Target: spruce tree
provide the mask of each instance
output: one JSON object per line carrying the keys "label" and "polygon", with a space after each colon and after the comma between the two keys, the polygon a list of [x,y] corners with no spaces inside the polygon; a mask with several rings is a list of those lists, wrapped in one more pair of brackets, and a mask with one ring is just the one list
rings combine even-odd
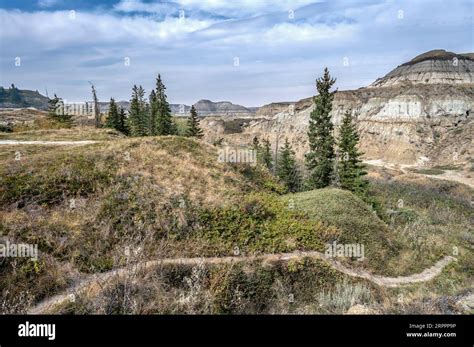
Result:
{"label": "spruce tree", "polygon": [[122,107],[120,107],[120,109],[118,119],[118,126],[117,130],[128,136],[130,134],[127,121],[127,117],[126,117],[124,108]]}
{"label": "spruce tree", "polygon": [[158,135],[178,135],[177,127],[172,117],[170,107],[167,101],[167,97],[165,92],[166,88],[162,81],[161,77],[162,76],[158,75],[156,83],[156,108],[157,112],[156,121],[156,131]]}
{"label": "spruce tree", "polygon": [[114,100],[115,99],[111,98],[109,105],[108,115],[106,121],[105,126],[109,128],[113,128],[114,129],[119,130],[120,125],[119,122],[119,115],[117,105]]}
{"label": "spruce tree", "polygon": [[253,139],[253,149],[257,151],[257,152],[260,151],[260,144],[259,140],[257,136],[256,135]]}
{"label": "spruce tree", "polygon": [[295,154],[287,138],[285,140],[284,146],[280,153],[280,159],[277,166],[277,176],[283,181],[287,188],[291,192],[296,192],[300,190],[301,184],[301,176],[297,166],[295,158]]}
{"label": "spruce tree", "polygon": [[144,124],[143,125],[145,129],[145,135],[143,136],[149,136],[153,135],[151,131],[152,131],[150,117],[151,119],[151,107],[149,103],[144,99],[143,100],[143,120]]}
{"label": "spruce tree", "polygon": [[157,127],[158,107],[157,98],[156,94],[154,90],[152,90],[149,97],[150,111],[150,123],[149,128],[150,135],[154,136],[158,135]]}
{"label": "spruce tree", "polygon": [[353,191],[361,195],[366,195],[368,186],[368,182],[362,178],[367,174],[362,163],[361,157],[363,153],[359,152],[357,147],[359,142],[359,135],[356,127],[353,122],[353,118],[349,109],[344,115],[340,128],[340,132],[338,144],[339,150],[339,159],[338,166],[339,183],[341,188]]}
{"label": "spruce tree", "polygon": [[144,98],[145,91],[141,86],[137,87],[135,84],[132,90],[132,96],[130,104],[129,123],[131,136],[144,136],[148,135],[149,129],[149,118],[147,113],[146,104]]}
{"label": "spruce tree", "polygon": [[62,99],[60,98],[55,94],[54,93],[54,98],[49,100],[48,103],[48,117],[54,121],[65,124],[69,125],[72,121],[72,116],[65,113],[65,109],[64,104]]}
{"label": "spruce tree", "polygon": [[271,153],[271,145],[269,140],[268,139],[264,139],[263,141],[263,145],[261,151],[261,163],[270,171],[272,170],[273,166],[273,161]]}
{"label": "spruce tree", "polygon": [[99,103],[95,87],[90,81],[92,92],[93,101],[94,109],[95,127],[98,128],[102,127],[101,126],[101,117]]}
{"label": "spruce tree", "polygon": [[0,86],[0,101],[3,102],[7,99],[8,94],[9,96],[9,92],[7,92],[3,86]]}
{"label": "spruce tree", "polygon": [[309,171],[308,186],[310,189],[321,188],[329,186],[333,177],[334,167],[334,156],[335,158],[334,147],[335,141],[333,135],[333,125],[330,114],[335,91],[329,91],[336,81],[330,75],[328,69],[325,68],[323,77],[316,80],[316,84],[318,95],[314,97],[315,107],[310,116],[308,135],[309,145],[309,151],[306,155],[306,165]]}
{"label": "spruce tree", "polygon": [[11,103],[16,104],[23,104],[22,99],[22,98],[18,89],[14,84],[11,84],[10,93],[10,99]]}
{"label": "spruce tree", "polygon": [[140,116],[140,109],[137,92],[138,92],[138,88],[135,84],[132,89],[132,96],[130,101],[130,105],[129,118],[128,117],[130,132],[131,136],[140,136],[139,134],[138,125],[139,121],[138,120]]}
{"label": "spruce tree", "polygon": [[203,132],[199,125],[199,121],[197,112],[194,106],[195,105],[191,106],[190,115],[187,122],[188,127],[186,131],[186,136],[190,137],[194,137],[201,138],[204,136]]}
{"label": "spruce tree", "polygon": [[260,144],[260,142],[257,136],[254,136],[252,143],[252,150],[254,151],[256,160],[257,160],[257,163],[261,162],[261,158],[262,148]]}
{"label": "spruce tree", "polygon": [[48,101],[48,117],[52,119],[56,120],[58,115],[58,110],[61,105],[61,100],[55,93],[53,98],[49,100]]}
{"label": "spruce tree", "polygon": [[140,85],[138,89],[139,100],[140,110],[140,127],[142,134],[141,136],[145,136],[150,135],[150,111],[148,103],[146,101],[145,96],[145,92],[144,88]]}

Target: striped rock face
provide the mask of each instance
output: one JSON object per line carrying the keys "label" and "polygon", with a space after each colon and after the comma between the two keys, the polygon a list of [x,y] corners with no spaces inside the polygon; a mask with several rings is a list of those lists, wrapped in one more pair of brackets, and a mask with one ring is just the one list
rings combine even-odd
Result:
{"label": "striped rock face", "polygon": [[[345,112],[351,110],[358,122],[361,138],[361,148],[367,160],[382,160],[391,164],[417,165],[421,162],[425,165],[459,165],[468,171],[471,159],[474,155],[472,147],[474,100],[474,54],[457,54],[439,50],[425,53],[398,67],[366,88],[336,92],[333,104],[332,115],[336,130]],[[215,127],[206,127],[208,140],[223,138],[225,142],[244,145],[251,143],[253,137],[268,138],[274,147],[284,142],[287,137],[300,160],[308,150],[307,131],[311,112],[313,108],[312,97],[293,103],[274,103],[265,108],[263,118],[256,118],[233,134],[226,133]]]}
{"label": "striped rock face", "polygon": [[416,57],[410,61],[399,66],[382,78],[375,81],[370,87],[388,87],[402,85],[406,83],[421,84],[470,84],[474,83],[474,56],[472,53],[462,54],[457,54],[440,50],[435,50],[423,54]]}

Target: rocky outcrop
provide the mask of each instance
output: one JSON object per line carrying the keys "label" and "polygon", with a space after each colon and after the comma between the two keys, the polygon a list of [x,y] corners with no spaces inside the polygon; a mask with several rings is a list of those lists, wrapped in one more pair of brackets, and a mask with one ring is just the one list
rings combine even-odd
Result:
{"label": "rocky outcrop", "polygon": [[[332,114],[336,128],[345,112],[350,111],[357,120],[361,135],[361,149],[368,160],[378,159],[391,163],[409,165],[463,165],[467,168],[472,164],[474,156],[472,153],[474,97],[474,68],[470,68],[472,61],[468,55],[459,55],[443,51],[433,51],[418,57],[396,69],[370,86],[356,90],[336,92]],[[312,97],[295,102],[295,111],[287,109],[263,119],[250,123],[239,133],[225,135],[225,141],[238,144],[249,144],[255,136],[269,139],[275,147],[280,145],[286,137],[290,140],[299,159],[303,159],[307,149],[307,129],[311,112],[313,108]],[[458,64],[464,69],[462,74],[449,65],[453,56],[458,58]],[[207,133],[210,137],[217,138],[223,134],[216,131]]]}
{"label": "rocky outcrop", "polygon": [[256,116],[263,117],[269,117],[275,115],[275,114],[287,111],[291,111],[291,106],[293,106],[294,108],[295,103],[293,102],[280,102],[278,103],[271,103],[263,106],[258,109],[256,113]]}
{"label": "rocky outcrop", "polygon": [[[226,101],[218,102],[213,102],[209,100],[201,100],[194,104],[199,116],[253,116],[256,112],[249,108]],[[188,116],[191,108],[191,106],[183,104],[170,104],[171,113],[176,116]],[[99,102],[101,112],[107,113],[109,104],[108,102]],[[128,111],[130,104],[128,101],[121,101],[116,103]]]}
{"label": "rocky outcrop", "polygon": [[0,108],[26,108],[30,107],[42,110],[47,110],[49,98],[40,94],[38,91],[27,90],[23,90],[19,89],[12,85],[10,88],[0,87]]}
{"label": "rocky outcrop", "polygon": [[207,115],[224,115],[222,116],[231,115],[229,116],[236,115],[252,115],[254,112],[247,108],[243,106],[234,104],[230,102],[226,101],[217,102],[213,102],[209,100],[201,100],[194,104],[194,105],[198,114],[202,116]]}
{"label": "rocky outcrop", "polygon": [[441,50],[433,50],[420,55],[416,57],[409,62],[402,64],[382,78],[375,81],[371,86],[374,87],[387,87],[401,85],[407,82],[417,84],[469,84],[474,83],[474,59],[471,54],[458,54]]}

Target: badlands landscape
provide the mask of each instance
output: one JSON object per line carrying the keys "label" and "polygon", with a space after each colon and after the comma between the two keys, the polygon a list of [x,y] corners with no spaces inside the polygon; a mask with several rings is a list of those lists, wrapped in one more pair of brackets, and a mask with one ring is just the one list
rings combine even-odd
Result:
{"label": "badlands landscape", "polygon": [[[442,50],[434,50],[415,57],[410,61],[403,63],[383,77],[378,79],[368,86],[356,90],[338,91],[333,102],[332,117],[335,124],[339,124],[345,112],[349,110],[356,117],[361,137],[361,149],[365,154],[364,158],[371,165],[384,166],[401,171],[423,172],[439,178],[444,177],[470,185],[474,184],[472,171],[473,109],[474,95],[473,54],[456,54]],[[256,120],[248,121],[235,133],[231,134],[225,129],[226,120],[206,118],[202,124],[206,124],[208,138],[214,140],[224,136],[229,143],[246,144],[255,136],[269,137],[272,141],[289,139],[299,159],[303,158],[308,149],[306,132],[313,107],[312,96],[295,102],[276,103],[263,106],[255,113]]]}
{"label": "badlands landscape", "polygon": [[[136,131],[134,102],[116,102],[124,111],[127,130],[117,131],[112,104],[101,101],[98,114],[71,114],[67,122],[57,120],[49,99],[36,92],[3,88],[0,113],[0,233],[3,243],[37,245],[37,258],[6,257],[0,261],[0,313],[111,314],[221,313],[242,314],[404,314],[409,313],[452,314],[473,313],[474,237],[473,230],[474,138],[474,53],[454,53],[438,49],[422,54],[400,65],[364,88],[335,91],[330,113],[335,139],[339,139],[344,116],[349,114],[359,135],[358,148],[367,175],[361,175],[366,190],[346,189],[337,176],[322,189],[305,183],[311,176],[304,157],[310,150],[309,125],[323,97],[316,93],[298,101],[280,101],[258,108],[202,100],[193,105],[199,119],[193,121],[190,105],[169,105],[175,130],[173,135],[130,136]],[[221,160],[222,150],[255,150],[256,161]],[[291,177],[281,175],[283,164],[293,163]],[[309,72],[315,79],[323,76],[323,68]],[[335,164],[342,162],[342,152],[336,150]],[[337,251],[353,245],[351,255]],[[283,145],[292,149],[284,154]]]}

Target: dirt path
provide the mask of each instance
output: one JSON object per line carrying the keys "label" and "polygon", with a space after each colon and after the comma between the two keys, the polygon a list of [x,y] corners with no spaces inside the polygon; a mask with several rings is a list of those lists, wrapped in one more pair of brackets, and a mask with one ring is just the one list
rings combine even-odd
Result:
{"label": "dirt path", "polygon": [[442,180],[452,181],[464,184],[474,188],[474,180],[465,176],[462,172],[458,172],[449,170],[445,170],[444,173],[437,175],[433,175],[414,172],[408,169],[424,168],[422,167],[418,167],[415,165],[402,164],[400,165],[391,164],[378,159],[376,160],[364,160],[364,163],[375,166],[382,167],[394,170],[397,170],[406,175],[410,175],[415,176],[431,178],[435,179]]}
{"label": "dirt path", "polygon": [[88,140],[76,141],[35,141],[13,140],[0,140],[0,145],[80,145],[93,144],[99,142],[97,141]]}
{"label": "dirt path", "polygon": [[94,274],[89,276],[62,294],[57,295],[45,300],[33,308],[29,310],[28,314],[41,314],[49,312],[55,306],[73,300],[75,296],[97,288],[98,284],[106,285],[106,282],[116,277],[121,277],[134,272],[137,268],[144,269],[149,269],[158,265],[196,265],[202,263],[211,265],[214,264],[223,264],[256,261],[272,262],[285,261],[307,257],[320,259],[326,262],[335,269],[349,276],[363,278],[381,286],[390,287],[397,287],[403,285],[428,281],[432,279],[441,273],[444,267],[456,259],[450,256],[446,256],[431,267],[418,274],[400,277],[391,278],[372,274],[364,270],[352,269],[343,265],[335,259],[326,257],[323,253],[315,251],[297,251],[299,252],[276,254],[268,254],[256,256],[231,256],[227,257],[191,258],[171,258],[148,261],[130,267],[126,267],[99,274]]}

